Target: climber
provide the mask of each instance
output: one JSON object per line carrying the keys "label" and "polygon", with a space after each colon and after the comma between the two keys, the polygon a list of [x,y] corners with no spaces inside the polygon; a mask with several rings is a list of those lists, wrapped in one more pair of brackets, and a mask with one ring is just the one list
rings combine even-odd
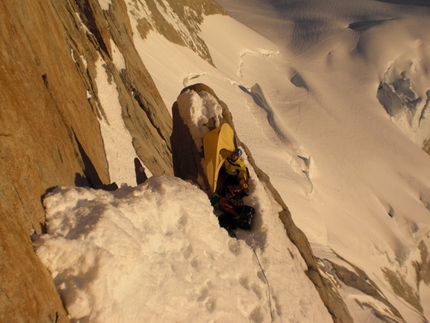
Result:
{"label": "climber", "polygon": [[235,149],[225,161],[222,171],[227,177],[224,182],[223,187],[221,190],[215,193],[211,200],[212,205],[216,205],[224,213],[218,216],[218,218],[221,227],[225,228],[231,237],[235,237],[235,230],[239,228],[243,230],[250,231],[252,228],[252,224],[255,212],[254,208],[250,206],[244,205],[243,198],[248,195],[248,188],[251,181],[250,178],[248,169],[241,158],[242,154],[242,149]]}
{"label": "climber", "polygon": [[240,188],[246,192],[251,182],[248,169],[245,165],[241,157],[242,155],[242,150],[238,148],[225,160],[224,165],[228,177],[225,183],[225,188],[229,185],[236,186],[240,186]]}

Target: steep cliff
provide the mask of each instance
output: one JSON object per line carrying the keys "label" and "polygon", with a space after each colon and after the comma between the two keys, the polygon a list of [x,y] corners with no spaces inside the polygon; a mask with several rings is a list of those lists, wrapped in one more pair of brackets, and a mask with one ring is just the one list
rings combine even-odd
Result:
{"label": "steep cliff", "polygon": [[[125,123],[132,136],[137,155],[152,173],[173,174],[169,141],[171,129],[171,118],[134,46],[125,1],[104,2],[85,0],[35,1],[19,0],[12,2],[0,1],[0,26],[2,33],[0,40],[1,95],[0,116],[0,199],[1,207],[0,240],[0,322],[64,322],[68,320],[51,278],[34,253],[30,239],[30,233],[43,231],[44,215],[41,198],[51,187],[62,185],[83,185],[97,187],[110,183],[108,167],[99,121],[104,117],[104,107],[100,100],[96,81],[97,75],[95,64],[101,60],[107,74],[116,85]],[[125,68],[114,65],[118,50],[125,61]]]}

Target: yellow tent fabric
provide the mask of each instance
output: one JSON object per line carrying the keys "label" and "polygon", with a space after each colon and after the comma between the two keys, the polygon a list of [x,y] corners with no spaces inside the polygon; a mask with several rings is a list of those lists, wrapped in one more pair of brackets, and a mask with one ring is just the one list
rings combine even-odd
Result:
{"label": "yellow tent fabric", "polygon": [[203,138],[204,154],[204,166],[208,182],[212,193],[216,192],[219,171],[225,160],[235,149],[234,138],[234,132],[230,125],[226,123],[205,134]]}

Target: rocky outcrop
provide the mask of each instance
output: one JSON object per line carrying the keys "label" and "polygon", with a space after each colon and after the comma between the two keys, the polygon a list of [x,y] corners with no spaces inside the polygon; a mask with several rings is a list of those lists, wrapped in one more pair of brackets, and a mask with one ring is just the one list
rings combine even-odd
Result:
{"label": "rocky outcrop", "polygon": [[[179,110],[178,103],[175,101],[172,107],[173,125],[172,135],[170,139],[172,147],[172,155],[174,171],[174,175],[185,180],[189,181],[198,185],[200,189],[206,192],[210,191],[208,183],[201,162],[201,155],[197,148],[189,131],[189,129],[180,115]],[[211,94],[218,102],[222,108],[222,114],[224,121],[234,127],[231,114],[226,104],[218,98],[212,89],[208,86],[202,83],[198,83],[187,87],[182,90],[180,94],[181,94],[188,90],[191,90],[197,93],[204,91]]]}
{"label": "rocky outcrop", "polygon": [[[102,60],[111,82],[115,82],[125,122],[132,136],[137,155],[153,174],[173,174],[169,140],[171,129],[171,118],[149,74],[146,70],[134,46],[125,2],[121,0],[111,2],[108,9],[99,7],[102,2],[89,0],[66,0],[44,1],[19,0],[11,2],[0,1],[0,25],[2,32],[0,39],[0,86],[1,90],[0,121],[0,201],[1,205],[0,232],[0,322],[67,322],[68,318],[49,273],[42,265],[33,250],[30,238],[31,231],[43,232],[44,214],[41,198],[51,187],[62,185],[83,185],[97,187],[110,183],[108,167],[98,119],[103,118],[104,110],[97,88],[95,62]],[[124,58],[125,68],[118,69],[114,62],[114,49],[118,48]]]}
{"label": "rocky outcrop", "polygon": [[[384,80],[380,82],[377,92],[377,98],[393,122],[417,145],[429,154],[429,136],[430,134],[428,121],[430,102],[430,88],[424,92],[420,87],[421,77],[417,72],[420,68],[411,63],[405,70],[401,64],[404,58],[398,57],[389,65],[384,75]],[[421,63],[421,59],[417,58],[421,54],[415,53],[414,57],[409,59],[410,62],[416,61],[419,67]]]}
{"label": "rocky outcrop", "polygon": [[[189,48],[195,52],[202,58],[212,64],[213,64],[209,50],[203,39],[199,37],[200,26],[205,16],[215,14],[226,14],[225,10],[212,0],[187,1],[185,2],[174,0],[166,0],[161,3],[151,0],[146,0],[144,3],[137,0],[132,0],[133,8],[131,12],[138,20],[138,24],[137,28],[140,35],[144,40],[150,31],[156,31],[173,43]],[[173,19],[177,25],[176,28],[171,24]]]}

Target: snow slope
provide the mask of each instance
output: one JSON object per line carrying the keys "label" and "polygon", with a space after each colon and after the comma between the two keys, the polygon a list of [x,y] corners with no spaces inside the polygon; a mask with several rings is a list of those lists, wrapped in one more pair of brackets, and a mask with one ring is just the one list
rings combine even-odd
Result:
{"label": "snow slope", "polygon": [[259,182],[255,181],[254,191],[247,201],[257,207],[264,232],[257,232],[246,238],[255,245],[230,238],[225,230],[220,228],[206,194],[192,185],[176,178],[153,176],[143,184],[136,187],[123,186],[115,192],[71,187],[56,188],[44,201],[48,221],[47,234],[33,237],[37,253],[51,272],[72,321],[110,322],[283,322],[290,320],[301,322],[330,322],[331,318],[313,286],[304,273],[306,267],[294,245],[288,240],[278,218],[277,209]]}
{"label": "snow slope", "polygon": [[[430,87],[429,7],[425,6],[404,6],[378,1],[332,1],[322,4],[318,1],[240,1],[218,1],[237,17],[257,29],[265,38],[229,17],[211,16],[205,18],[200,35],[208,45],[215,67],[202,60],[191,50],[172,44],[156,33],[150,33],[144,41],[135,33],[135,45],[168,107],[172,106],[183,87],[198,82],[208,84],[231,110],[238,135],[249,147],[257,164],[267,173],[290,209],[295,222],[307,235],[317,257],[330,260],[355,272],[360,268],[377,284],[383,297],[395,306],[407,323],[430,319],[430,288],[416,270],[430,246],[430,158],[420,148],[420,142],[430,134],[426,96]],[[304,268],[295,248],[286,238],[271,201],[257,180],[252,188],[249,203],[258,206],[261,224],[254,239],[232,240],[218,225],[206,196],[190,185],[177,179],[154,177],[139,187],[124,186],[114,193],[72,188],[59,188],[46,201],[49,234],[37,237],[37,252],[50,270],[73,319],[90,318],[92,322],[160,321],[269,322],[327,322],[332,321],[304,273]],[[399,321],[386,305],[355,289],[344,286],[342,292],[355,321],[380,322],[371,312],[372,307]],[[414,109],[396,106],[377,90],[382,84],[394,91],[401,101],[410,98],[407,79],[411,81],[414,94],[423,98]],[[135,11],[130,17],[134,29],[138,16]]]}

